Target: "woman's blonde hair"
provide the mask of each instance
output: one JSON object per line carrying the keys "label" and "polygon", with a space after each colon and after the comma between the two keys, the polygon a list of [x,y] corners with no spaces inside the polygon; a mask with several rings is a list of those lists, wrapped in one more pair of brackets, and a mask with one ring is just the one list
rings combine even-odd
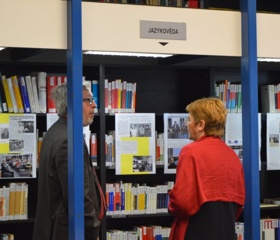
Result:
{"label": "woman's blonde hair", "polygon": [[206,135],[209,136],[222,137],[224,133],[226,121],[227,114],[227,110],[224,104],[220,99],[211,97],[209,98],[205,98],[199,99],[191,103],[186,107],[186,111],[190,113],[194,119],[195,123],[197,123],[201,120],[205,120],[205,128],[204,130]]}

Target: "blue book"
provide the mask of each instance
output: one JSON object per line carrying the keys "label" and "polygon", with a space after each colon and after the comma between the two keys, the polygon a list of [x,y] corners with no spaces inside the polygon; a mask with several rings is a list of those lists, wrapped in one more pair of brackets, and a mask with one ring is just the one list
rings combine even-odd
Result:
{"label": "blue book", "polygon": [[109,192],[109,211],[112,212],[114,211],[114,192]]}
{"label": "blue book", "polygon": [[122,181],[120,183],[121,197],[121,210],[124,211],[125,209],[125,196],[124,185]]}
{"label": "blue book", "polygon": [[90,82],[92,82],[91,86],[93,95],[94,102],[95,102],[97,107],[96,108],[97,113],[99,109],[99,85],[97,80],[93,80]]}
{"label": "blue book", "polygon": [[21,93],[23,105],[24,107],[24,112],[27,113],[31,113],[31,109],[29,99],[26,85],[24,76],[20,76],[18,79],[18,81]]}
{"label": "blue book", "polygon": [[276,228],[275,229],[275,240],[280,240],[280,219],[278,219],[278,223]]}

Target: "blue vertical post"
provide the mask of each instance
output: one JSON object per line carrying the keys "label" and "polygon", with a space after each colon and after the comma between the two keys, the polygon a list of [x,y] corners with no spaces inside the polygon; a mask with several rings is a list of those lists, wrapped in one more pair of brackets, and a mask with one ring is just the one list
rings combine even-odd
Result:
{"label": "blue vertical post", "polygon": [[71,0],[67,2],[67,72],[68,94],[67,98],[68,104],[68,181],[68,185],[69,192],[68,196],[69,200],[69,240],[79,240],[84,239],[84,194],[83,149],[83,124],[82,120],[83,115],[82,108],[82,37],[81,4],[81,0]]}
{"label": "blue vertical post", "polygon": [[243,137],[243,161],[245,173],[246,195],[246,199],[244,211],[245,235],[245,239],[254,240],[260,240],[260,196],[259,173],[258,126],[258,81],[257,58],[257,46],[256,23],[256,0],[240,0],[241,12],[242,34],[242,46],[241,69],[242,91],[242,115]]}

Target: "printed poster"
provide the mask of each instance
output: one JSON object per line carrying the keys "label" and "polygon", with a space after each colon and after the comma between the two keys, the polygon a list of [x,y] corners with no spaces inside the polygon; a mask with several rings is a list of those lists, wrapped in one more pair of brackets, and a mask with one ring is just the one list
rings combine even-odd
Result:
{"label": "printed poster", "polygon": [[[229,113],[228,112],[227,117],[225,132],[225,143],[233,149],[243,164],[243,150],[242,129],[242,113]],[[261,116],[262,115],[258,114],[258,129],[259,137],[258,135],[259,143],[258,149],[259,155],[259,170],[261,170],[260,152],[261,140]]]}
{"label": "printed poster", "polygon": [[266,135],[267,157],[267,170],[280,170],[280,159],[279,161],[280,151],[279,139],[280,131],[280,114],[278,113],[267,113],[267,131]]}
{"label": "printed poster", "polygon": [[164,115],[164,173],[174,174],[176,173],[176,169],[178,162],[179,154],[183,146],[192,142],[193,141],[189,139],[189,135],[186,123],[188,119],[188,113],[175,113],[171,114],[166,112]]}
{"label": "printed poster", "polygon": [[116,169],[116,175],[125,175],[148,174],[155,174],[156,170],[155,137],[155,113],[115,113],[115,143]]}
{"label": "printed poster", "polygon": [[37,147],[36,132],[36,114],[9,114],[5,113],[0,115],[0,131],[1,135],[0,142],[0,154],[1,178],[36,178]]}

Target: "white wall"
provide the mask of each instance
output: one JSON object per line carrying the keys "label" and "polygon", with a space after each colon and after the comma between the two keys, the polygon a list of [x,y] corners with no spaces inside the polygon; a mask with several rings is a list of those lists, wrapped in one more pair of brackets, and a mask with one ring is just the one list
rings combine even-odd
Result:
{"label": "white wall", "polygon": [[[84,2],[82,3],[83,47],[84,50],[99,50],[145,52],[180,54],[212,55],[227,56],[241,56],[241,13],[237,11],[229,11],[164,7]],[[0,42],[0,46],[7,47],[16,47],[62,49],[67,49],[67,2],[58,0],[0,0],[0,29],[1,35]],[[257,18],[258,56],[280,57],[280,34],[279,30],[280,20],[280,15],[276,14],[258,14]],[[169,43],[164,46],[160,45],[158,39],[140,39],[140,20],[160,21],[169,22],[182,22],[186,23],[187,40],[163,40]]]}

